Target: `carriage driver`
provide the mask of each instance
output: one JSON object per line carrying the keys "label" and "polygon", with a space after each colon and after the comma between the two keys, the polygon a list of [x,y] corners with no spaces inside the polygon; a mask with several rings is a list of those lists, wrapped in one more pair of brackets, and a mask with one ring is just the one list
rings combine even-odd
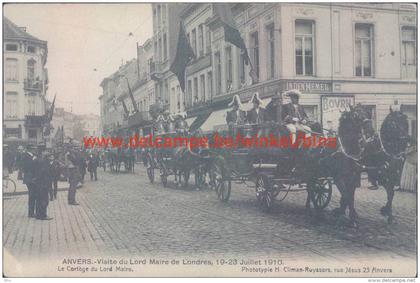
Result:
{"label": "carriage driver", "polygon": [[312,129],[307,125],[308,121],[308,117],[303,107],[299,103],[300,94],[301,94],[299,90],[290,90],[285,93],[285,96],[290,96],[291,102],[283,106],[282,113],[282,118],[292,136],[292,143],[296,142],[296,134],[297,130],[310,134]]}
{"label": "carriage driver", "polygon": [[232,100],[229,104],[228,106],[233,108],[231,110],[227,112],[226,121],[229,126],[230,127],[234,125],[236,125],[244,123],[246,114],[245,111],[241,110],[241,106],[242,106],[240,99],[238,95],[235,95]]}
{"label": "carriage driver", "polygon": [[247,117],[248,123],[253,124],[260,124],[266,121],[266,113],[265,108],[261,107],[263,101],[260,99],[258,91],[257,93],[254,93],[251,99],[252,105],[253,103],[253,108],[247,112]]}

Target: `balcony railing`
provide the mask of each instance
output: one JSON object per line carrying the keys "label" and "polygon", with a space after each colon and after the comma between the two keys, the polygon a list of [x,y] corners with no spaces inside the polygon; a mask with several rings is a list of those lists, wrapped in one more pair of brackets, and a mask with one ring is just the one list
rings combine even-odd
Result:
{"label": "balcony railing", "polygon": [[161,78],[161,74],[163,73],[164,66],[165,65],[161,62],[154,61],[150,63],[150,72],[152,80],[158,80]]}
{"label": "balcony railing", "polygon": [[41,127],[45,124],[47,120],[45,115],[26,115],[25,118],[25,126],[28,127]]}
{"label": "balcony railing", "polygon": [[25,79],[24,82],[24,89],[27,90],[41,91],[42,89],[42,81],[38,79]]}

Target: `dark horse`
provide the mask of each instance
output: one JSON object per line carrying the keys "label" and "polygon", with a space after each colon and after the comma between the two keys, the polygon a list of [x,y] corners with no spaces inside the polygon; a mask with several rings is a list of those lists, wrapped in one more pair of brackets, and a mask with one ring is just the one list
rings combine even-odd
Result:
{"label": "dark horse", "polygon": [[355,210],[355,192],[356,188],[361,186],[360,182],[361,172],[366,171],[378,181],[380,185],[384,186],[388,196],[388,200],[385,206],[381,208],[381,212],[384,216],[388,216],[388,223],[393,222],[392,209],[392,201],[394,193],[394,187],[399,181],[399,177],[402,163],[402,159],[399,155],[403,152],[407,145],[408,131],[407,117],[400,112],[391,112],[384,121],[381,128],[380,136],[375,132],[371,120],[360,104],[342,113],[339,121],[338,138],[339,149],[328,157],[323,160],[323,166],[334,179],[336,185],[341,194],[340,207],[333,211],[337,216],[345,214],[347,207],[349,208],[349,217],[352,225],[356,226],[357,222],[357,214]]}
{"label": "dark horse", "polygon": [[[407,116],[400,111],[393,111],[390,108],[390,112],[385,119],[381,127],[379,136],[375,133],[368,137],[364,151],[362,155],[362,161],[367,167],[368,174],[380,183],[378,184],[385,188],[387,195],[387,202],[385,206],[380,209],[381,214],[388,217],[388,223],[392,223],[393,219],[392,210],[392,203],[394,195],[394,187],[399,185],[403,163],[403,154],[407,148],[409,139],[408,130],[408,123]],[[370,119],[365,122],[371,124]]]}

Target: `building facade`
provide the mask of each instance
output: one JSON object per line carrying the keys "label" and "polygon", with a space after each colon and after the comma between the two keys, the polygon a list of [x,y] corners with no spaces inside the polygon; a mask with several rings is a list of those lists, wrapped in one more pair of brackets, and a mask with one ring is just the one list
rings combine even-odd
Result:
{"label": "building facade", "polygon": [[[417,43],[416,6],[411,4],[389,3],[267,3],[260,4],[246,3],[231,3],[230,7],[235,21],[245,43],[250,59],[250,65],[246,63],[238,48],[225,41],[223,26],[211,3],[180,4],[176,3],[153,3],[153,37],[140,48],[136,66],[130,72],[144,72],[142,68],[149,68],[151,81],[133,88],[140,113],[147,112],[153,104],[159,102],[167,105],[171,113],[187,112],[189,125],[198,117],[206,116],[201,130],[209,131],[226,127],[226,108],[234,95],[239,95],[246,108],[253,93],[258,92],[265,103],[274,95],[293,89],[298,89],[303,93],[300,101],[311,120],[321,122],[323,126],[336,128],[340,113],[350,105],[361,103],[370,114],[376,128],[380,127],[392,104],[399,104],[409,119],[411,135],[417,136],[416,100],[417,96]],[[173,29],[182,21],[195,57],[186,68],[185,92],[181,91],[177,78],[169,69],[176,52],[176,35]],[[101,98],[101,113],[102,125],[121,124],[123,110],[120,104],[108,103],[115,100],[115,78],[118,72],[103,81],[104,94]],[[127,125],[139,124],[144,114],[135,114]],[[256,78],[252,81],[250,76],[251,66]],[[130,105],[128,97],[123,95],[126,105]],[[111,108],[118,114],[111,115]],[[284,97],[282,102],[287,103],[288,99]],[[148,55],[141,53],[149,49]]]}
{"label": "building facade", "polygon": [[[210,108],[218,109],[228,104],[234,94],[239,94],[243,102],[248,101],[254,91],[267,101],[275,93],[281,93],[289,89],[299,89],[303,94],[300,102],[305,108],[311,119],[325,124],[331,120],[335,124],[338,120],[340,105],[361,103],[366,107],[378,129],[389,110],[389,106],[398,103],[409,117],[411,134],[416,135],[417,122],[416,113],[416,79],[417,61],[415,52],[417,39],[416,30],[416,9],[414,5],[386,3],[377,4],[319,3],[310,4],[288,3],[267,3],[263,4],[242,3],[231,6],[239,30],[245,42],[258,82],[251,85],[249,73],[251,65],[246,65],[240,54],[239,49],[224,40],[223,28],[218,17],[209,10],[207,26],[212,33],[208,36],[211,40],[211,66],[205,71],[212,74],[212,87],[208,94],[211,99]],[[202,86],[208,82],[198,70],[188,82],[186,91],[187,97],[202,97]],[[190,4],[191,14],[183,19],[188,27],[191,18],[198,19],[205,9],[211,10],[211,4]],[[190,34],[190,43],[192,47],[201,45],[201,34],[187,30]],[[192,103],[186,103],[189,114],[195,115],[204,109],[199,105],[194,106],[194,98]],[[214,121],[212,129],[225,120],[219,118]],[[221,111],[209,118],[220,117]]]}
{"label": "building facade", "polygon": [[48,79],[47,70],[45,66],[47,59],[48,50],[46,41],[40,40],[26,32],[26,28],[18,26],[5,17],[3,32],[4,37],[4,51],[3,56],[4,72],[3,87],[4,85],[3,101],[4,109],[3,120],[4,118],[3,131],[6,139],[11,138],[23,142],[38,143],[43,141],[43,131],[46,120],[46,102],[45,97],[48,87]]}
{"label": "building facade", "polygon": [[[151,78],[151,69],[154,53],[152,40],[148,39],[143,45],[137,47],[137,58],[127,62],[126,64],[120,67],[118,71],[102,81],[101,86],[103,89],[103,93],[100,97],[100,104],[101,112],[100,123],[103,134],[120,133],[124,130],[126,135],[143,134],[150,131],[150,127],[152,122],[149,112],[150,106],[156,103],[155,90],[155,83]],[[133,100],[130,95],[130,90],[133,96]],[[126,110],[124,108],[125,104]]]}

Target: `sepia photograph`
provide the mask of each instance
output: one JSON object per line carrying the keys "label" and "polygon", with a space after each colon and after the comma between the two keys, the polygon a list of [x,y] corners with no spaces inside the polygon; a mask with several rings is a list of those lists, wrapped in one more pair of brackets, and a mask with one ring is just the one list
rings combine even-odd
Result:
{"label": "sepia photograph", "polygon": [[417,130],[417,2],[335,2],[132,2],[128,3],[104,2],[3,2],[2,29],[3,50],[2,151],[3,156],[2,257],[3,278],[185,277],[377,278],[379,282],[403,277],[406,282],[415,282],[418,275]]}

